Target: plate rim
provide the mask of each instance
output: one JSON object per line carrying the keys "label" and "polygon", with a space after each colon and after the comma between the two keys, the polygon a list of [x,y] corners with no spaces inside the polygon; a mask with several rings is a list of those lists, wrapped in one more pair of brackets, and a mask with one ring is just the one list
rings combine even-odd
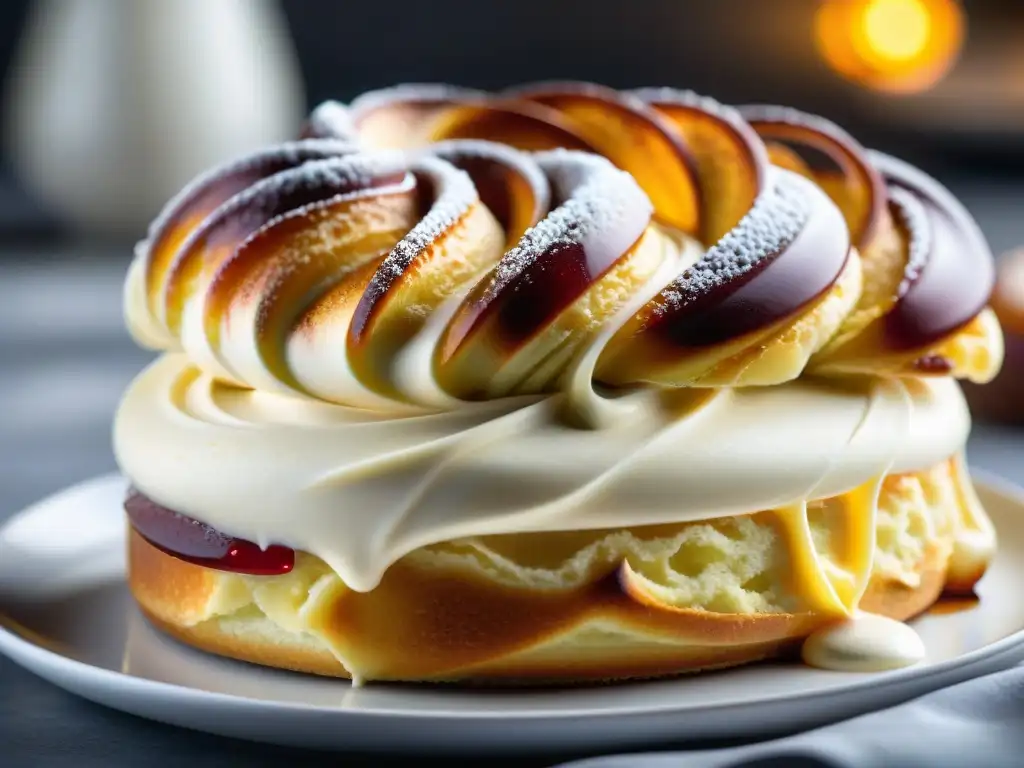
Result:
{"label": "plate rim", "polygon": [[[888,672],[883,680],[867,677],[837,687],[803,693],[786,692],[766,695],[750,701],[731,701],[699,706],[684,706],[684,701],[597,710],[583,708],[557,709],[538,708],[510,711],[469,710],[410,710],[398,708],[354,709],[343,706],[327,707],[315,704],[251,698],[243,695],[204,690],[181,684],[139,677],[75,659],[31,641],[16,630],[18,623],[0,613],[0,652],[19,665],[54,684],[54,676],[73,677],[97,687],[133,696],[157,696],[168,704],[195,703],[229,706],[241,714],[327,715],[374,720],[400,718],[419,722],[487,721],[508,720],[518,723],[555,720],[564,722],[584,718],[590,721],[624,717],[660,717],[697,711],[703,716],[749,707],[789,701],[808,703],[837,696],[857,695],[869,688],[882,690],[995,662],[1024,645],[1024,628],[994,642],[961,655],[926,667],[914,666]],[[0,532],[43,507],[57,502],[62,498],[91,488],[127,481],[117,472],[88,478],[43,498],[11,516],[0,527]],[[971,475],[977,486],[1024,507],[1024,487],[991,472],[972,468]],[[55,674],[43,674],[40,669],[51,669]]]}

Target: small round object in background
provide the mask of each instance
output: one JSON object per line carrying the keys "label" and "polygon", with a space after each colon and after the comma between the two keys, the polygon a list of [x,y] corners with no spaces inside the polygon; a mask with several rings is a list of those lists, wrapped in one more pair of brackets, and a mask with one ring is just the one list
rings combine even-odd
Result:
{"label": "small round object in background", "polygon": [[957,61],[964,39],[966,20],[963,9],[957,0],[827,0],[820,6],[815,19],[815,40],[820,55],[835,72],[858,85],[874,90],[893,93],[912,93],[926,90],[943,78]]}

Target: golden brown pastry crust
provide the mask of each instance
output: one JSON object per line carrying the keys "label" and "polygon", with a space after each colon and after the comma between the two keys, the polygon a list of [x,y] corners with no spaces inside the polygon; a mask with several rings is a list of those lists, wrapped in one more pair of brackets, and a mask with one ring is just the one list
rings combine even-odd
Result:
{"label": "golden brown pastry crust", "polygon": [[[549,593],[509,587],[458,573],[434,571],[400,562],[390,569],[379,587],[367,594],[338,589],[321,615],[319,629],[358,660],[359,673],[373,679],[516,683],[581,682],[674,675],[737,665],[786,654],[796,648],[802,638],[835,617],[810,614],[719,614],[693,609],[672,609],[645,604],[626,594],[614,574],[577,590]],[[320,675],[350,677],[349,672],[324,644],[281,632],[271,636],[257,629],[265,617],[253,617],[250,631],[227,628],[217,619],[194,622],[225,575],[166,555],[132,531],[129,542],[129,584],[145,615],[159,628],[181,641],[205,651],[253,663]],[[873,577],[860,605],[863,609],[902,620],[923,612],[938,599],[945,583],[945,558],[933,547],[919,565],[919,587]],[[596,622],[615,631],[614,640],[596,644],[568,636]]]}

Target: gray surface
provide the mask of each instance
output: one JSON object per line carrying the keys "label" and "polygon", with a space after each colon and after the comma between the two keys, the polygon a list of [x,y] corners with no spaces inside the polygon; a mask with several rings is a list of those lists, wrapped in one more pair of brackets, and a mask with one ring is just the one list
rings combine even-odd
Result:
{"label": "gray surface", "polygon": [[[75,482],[115,468],[109,445],[110,420],[121,391],[150,356],[133,346],[121,328],[121,279],[127,261],[98,263],[93,259],[59,260],[49,255],[33,260],[34,266],[0,266],[0,520],[39,498]],[[45,766],[85,768],[145,764],[151,768],[188,764],[196,768],[227,765],[272,766],[295,763],[311,766],[340,764],[336,757],[238,743],[157,725],[91,705],[38,680],[0,656],[0,766]],[[1019,482],[1024,480],[1021,461],[1024,433],[978,425],[971,443],[972,462]],[[1005,197],[997,196],[988,208],[997,207],[1001,221],[1008,211]],[[1010,244],[1011,231],[992,238],[1000,249]],[[345,765],[360,765],[362,761],[345,758]]]}
{"label": "gray surface", "polygon": [[1019,725],[1024,717],[1024,667],[978,678],[932,693],[906,704],[778,741],[721,750],[605,757],[562,766],[568,768],[857,768],[880,765],[909,768],[919,766],[959,768],[966,765],[994,768],[1019,768],[1024,747],[1024,732]]}

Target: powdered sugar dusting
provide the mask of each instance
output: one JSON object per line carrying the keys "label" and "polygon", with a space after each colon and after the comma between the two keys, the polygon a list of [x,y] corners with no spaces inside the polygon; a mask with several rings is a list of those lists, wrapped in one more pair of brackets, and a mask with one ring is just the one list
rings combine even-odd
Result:
{"label": "powdered sugar dusting", "polygon": [[243,193],[243,197],[265,198],[269,201],[300,195],[303,190],[329,189],[339,191],[355,191],[372,188],[380,185],[382,179],[395,177],[405,172],[405,161],[400,153],[389,152],[355,154],[344,157],[313,161],[283,172],[262,181]]}
{"label": "powdered sugar dusting", "polygon": [[234,186],[229,185],[228,196],[243,189],[257,179],[269,176],[291,167],[297,166],[312,160],[341,156],[357,152],[357,147],[353,143],[332,139],[308,139],[300,141],[287,142],[237,158],[201,173],[178,192],[165,206],[150,226],[148,240],[155,242],[171,222],[177,219],[190,203],[197,201],[208,188],[234,177],[239,179]]}
{"label": "powdered sugar dusting", "polygon": [[290,165],[297,165],[314,159],[353,154],[359,151],[359,147],[353,142],[340,140],[332,138],[311,138],[295,141],[285,142],[276,146],[272,151]]}
{"label": "powdered sugar dusting", "polygon": [[[288,216],[301,215],[312,207],[343,195],[382,194],[403,181],[410,190],[414,181],[404,170],[404,161],[400,153],[371,153],[314,161],[263,180],[235,196],[207,218],[203,225],[192,232],[179,251],[179,259],[195,249],[196,243],[223,228],[237,245],[234,250],[235,255],[243,250],[249,242]],[[218,267],[223,271],[231,261],[231,257]]]}
{"label": "powdered sugar dusting", "polygon": [[[868,192],[867,209],[858,219],[850,222],[855,243],[861,248],[873,238],[886,197],[886,190],[882,177],[872,165],[863,146],[841,127],[824,118],[787,107],[767,105],[752,105],[741,108],[741,113],[766,140],[778,142],[795,151],[815,171],[839,172],[842,176],[854,180]],[[800,136],[800,131],[786,131],[786,127],[819,135],[817,140]],[[828,159],[823,169],[816,155]],[[808,155],[806,149],[815,150]]]}
{"label": "powdered sugar dusting", "polygon": [[[757,189],[762,188],[769,163],[767,148],[752,126],[746,122],[738,109],[723,104],[712,98],[698,94],[692,91],[669,88],[643,88],[632,91],[636,97],[653,107],[656,111],[660,108],[670,113],[672,107],[691,110],[708,115],[729,127],[735,138],[753,163]],[[680,121],[673,120],[675,127],[687,134]]]}
{"label": "powdered sugar dusting", "polygon": [[924,207],[915,195],[903,188],[891,187],[888,192],[892,208],[908,235],[908,256],[903,278],[897,290],[897,297],[902,298],[917,280],[928,261],[933,247],[933,232]]}
{"label": "powdered sugar dusting", "polygon": [[829,137],[842,145],[855,154],[860,155],[863,151],[858,142],[846,131],[830,120],[795,109],[776,105],[755,105],[744,105],[739,108],[739,114],[756,128],[758,124],[779,124],[806,128]]}
{"label": "powdered sugar dusting", "polygon": [[730,106],[723,104],[712,98],[698,94],[690,90],[678,89],[666,87],[646,87],[631,91],[639,100],[656,107],[660,105],[674,105],[690,108],[716,116],[734,125],[745,123],[738,110]]}
{"label": "powdered sugar dusting", "polygon": [[595,97],[615,101],[623,101],[626,97],[625,93],[610,87],[586,81],[562,80],[542,80],[511,87],[502,92],[502,96],[521,97],[529,98],[536,95],[547,95],[576,94]]}
{"label": "powdered sugar dusting", "polygon": [[461,158],[475,158],[493,161],[510,168],[525,180],[530,187],[539,210],[543,211],[548,208],[550,201],[550,189],[547,179],[534,158],[529,154],[504,144],[481,140],[463,139],[438,142],[430,146],[426,151],[440,158],[457,162]]}
{"label": "powdered sugar dusting", "polygon": [[787,249],[807,223],[810,216],[810,204],[798,186],[779,178],[774,187],[760,196],[745,217],[697,262],[687,269],[661,292],[655,315],[659,316],[677,311],[715,290],[743,277],[752,270],[775,258]]}
{"label": "powdered sugar dusting", "polygon": [[441,159],[423,155],[411,164],[411,170],[418,176],[428,179],[434,188],[434,200],[429,211],[392,250],[375,273],[364,293],[363,302],[370,307],[384,296],[393,284],[419,256],[462,218],[478,198],[474,185],[467,174]]}
{"label": "powdered sugar dusting", "polygon": [[349,108],[356,121],[362,115],[393,103],[400,102],[442,103],[457,101],[487,98],[487,94],[482,91],[453,85],[436,83],[407,83],[391,87],[367,92],[358,96],[350,102]]}
{"label": "powdered sugar dusting", "polygon": [[565,200],[544,219],[525,233],[519,243],[500,260],[483,300],[487,302],[519,278],[543,255],[562,245],[582,244],[586,238],[615,229],[627,218],[627,212],[642,210],[649,216],[653,209],[647,197],[629,174],[619,170],[602,157],[570,150],[555,150],[536,155],[538,165],[546,174],[551,184],[554,200]]}
{"label": "powdered sugar dusting", "polygon": [[[260,297],[255,322],[257,330],[268,327],[273,299],[287,281],[310,264],[309,253],[301,252],[275,253],[275,260],[260,275],[258,280],[247,281],[240,286],[230,284],[223,278],[239,260],[253,256],[263,258],[260,249],[249,250],[267,233],[287,220],[302,219],[315,227],[314,212],[342,201],[373,195],[386,195],[414,188],[415,182],[411,174],[405,172],[403,163],[397,165],[400,174],[398,182],[390,171],[397,166],[391,165],[399,156],[393,152],[382,156],[361,155],[343,159],[350,161],[344,168],[341,161],[322,161],[320,168],[304,168],[304,178],[297,181],[308,200],[301,205],[289,206],[287,195],[281,198],[284,203],[274,215],[262,221],[257,217],[252,219],[260,224],[251,228],[235,249],[231,257],[221,264],[210,286],[210,291],[225,290],[236,292],[234,300],[243,305]],[[382,172],[375,176],[367,160],[375,160],[381,163]]]}
{"label": "powdered sugar dusting", "polygon": [[305,129],[305,135],[313,137],[319,137],[341,139],[356,142],[358,133],[351,115],[347,107],[336,100],[328,100],[315,107],[308,117]]}
{"label": "powdered sugar dusting", "polygon": [[663,128],[658,116],[652,113],[648,104],[633,92],[615,89],[607,86],[585,81],[559,80],[540,81],[507,89],[502,95],[532,99],[538,99],[543,103],[547,97],[557,99],[562,96],[575,97],[580,96],[602,102],[607,107],[613,105],[643,115],[659,129]]}
{"label": "powdered sugar dusting", "polygon": [[245,191],[224,206],[223,216],[229,216],[233,210],[247,209],[265,216],[265,221],[253,232],[252,237],[276,225],[283,217],[299,214],[329,199],[370,194],[380,194],[393,188],[412,188],[413,179],[405,170],[405,162],[400,153],[393,152],[360,153],[346,157],[312,162],[269,178]]}
{"label": "powdered sugar dusting", "polygon": [[548,186],[546,178],[533,157],[527,153],[505,144],[483,140],[465,139],[458,139],[438,142],[430,146],[427,151],[434,155],[444,159],[453,158],[476,158],[492,160],[512,168],[525,178],[534,190],[546,190]]}
{"label": "powdered sugar dusting", "polygon": [[270,219],[330,195],[370,189],[399,181],[404,174],[405,162],[401,154],[395,152],[359,153],[358,154],[312,161],[265,178],[234,196],[214,212],[203,225],[193,232],[190,240],[200,236],[216,222],[231,218],[244,211],[247,216]]}

